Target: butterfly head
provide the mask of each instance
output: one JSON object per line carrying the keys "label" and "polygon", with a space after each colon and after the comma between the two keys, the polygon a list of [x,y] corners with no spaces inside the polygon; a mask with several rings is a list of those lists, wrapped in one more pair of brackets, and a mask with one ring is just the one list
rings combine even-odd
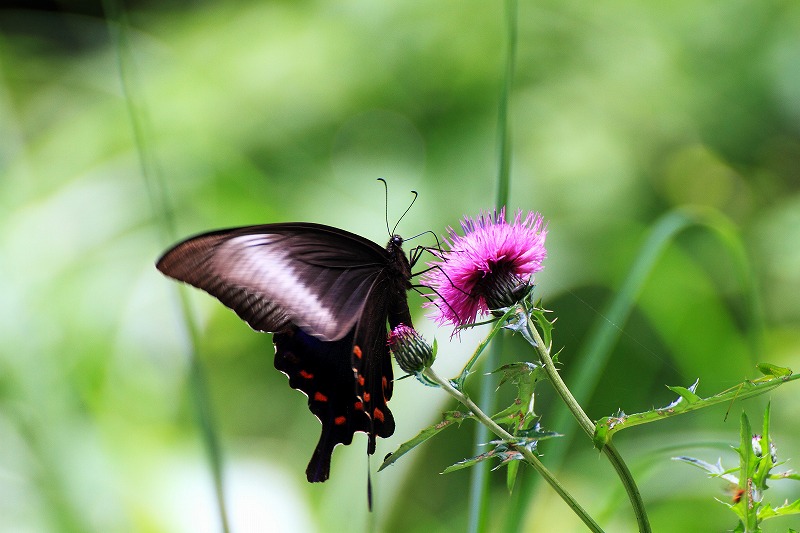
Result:
{"label": "butterfly head", "polygon": [[389,264],[399,275],[398,279],[404,280],[403,290],[407,290],[406,284],[411,277],[411,266],[402,247],[404,240],[399,234],[392,234],[386,246],[386,251],[389,257]]}
{"label": "butterfly head", "polygon": [[394,261],[398,260],[399,256],[405,258],[405,253],[402,248],[404,240],[400,235],[396,234],[392,234],[386,246],[386,251],[392,259]]}

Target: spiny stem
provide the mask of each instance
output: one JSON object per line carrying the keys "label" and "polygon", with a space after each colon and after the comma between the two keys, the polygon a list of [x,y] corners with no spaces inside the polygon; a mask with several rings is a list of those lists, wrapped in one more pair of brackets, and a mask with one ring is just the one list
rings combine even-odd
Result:
{"label": "spiny stem", "polygon": [[515,438],[496,423],[487,415],[466,395],[456,388],[447,380],[441,378],[429,367],[424,372],[425,376],[437,384],[471,411],[474,416],[488,429],[504,440],[524,457],[525,461],[529,464],[548,482],[564,501],[578,516],[591,531],[598,533],[604,532],[592,518],[568,492],[538,458],[535,454],[525,447],[514,445]]}
{"label": "spiny stem", "polygon": [[[592,438],[594,434],[594,425],[562,380],[549,353],[549,348],[545,344],[531,318],[529,313],[525,313],[527,317],[527,328],[521,328],[522,335],[537,351],[545,371],[553,386],[583,430]],[[612,443],[608,442],[602,450],[616,471],[627,493],[637,520],[640,533],[651,533],[649,521],[639,490],[629,469]]]}

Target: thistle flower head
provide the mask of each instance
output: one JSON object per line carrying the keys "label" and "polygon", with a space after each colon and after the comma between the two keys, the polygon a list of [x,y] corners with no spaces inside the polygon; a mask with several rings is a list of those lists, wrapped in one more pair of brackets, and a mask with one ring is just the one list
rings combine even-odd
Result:
{"label": "thistle flower head", "polygon": [[433,301],[424,305],[436,308],[430,316],[441,324],[450,323],[456,326],[474,323],[478,315],[516,303],[527,293],[533,274],[543,269],[542,262],[546,258],[545,240],[547,232],[540,214],[529,212],[524,218],[521,210],[517,211],[512,223],[506,222],[504,208],[499,211],[481,213],[476,219],[465,217],[461,223],[463,237],[452,228],[448,228],[448,234],[444,241],[444,250],[432,250],[436,260],[427,263],[430,268],[421,278],[421,283],[431,288]]}
{"label": "thistle flower head", "polygon": [[431,365],[434,361],[434,353],[432,348],[416,330],[401,323],[390,332],[388,340],[388,344],[391,351],[402,370],[410,374],[417,374],[423,371]]}

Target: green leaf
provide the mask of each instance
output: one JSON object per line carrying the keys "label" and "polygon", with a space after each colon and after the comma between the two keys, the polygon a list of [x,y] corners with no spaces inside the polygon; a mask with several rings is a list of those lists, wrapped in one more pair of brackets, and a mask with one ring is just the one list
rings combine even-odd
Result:
{"label": "green leaf", "polygon": [[492,373],[502,372],[503,376],[500,381],[498,388],[504,384],[510,382],[517,386],[518,391],[517,396],[511,405],[494,415],[492,419],[499,423],[503,423],[512,426],[511,434],[517,434],[518,430],[527,429],[536,418],[534,410],[534,391],[536,384],[544,378],[543,368],[538,364],[527,362],[510,363],[498,369]]}
{"label": "green leaf", "polygon": [[752,479],[758,462],[752,446],[752,429],[747,415],[743,412],[741,417],[740,426],[740,444],[737,450],[740,457],[739,489],[743,490],[742,497],[736,504],[731,507],[737,514],[745,525],[748,531],[755,531],[758,527],[757,507],[758,503],[753,500]]}
{"label": "green leaf", "polygon": [[773,509],[770,505],[763,505],[758,512],[758,519],[761,521],[771,518],[781,516],[785,516],[797,514],[800,514],[800,499],[795,501]]}
{"label": "green leaf", "polygon": [[488,452],[458,462],[446,468],[442,473],[445,474],[473,466],[488,459],[497,458],[502,462],[492,470],[495,470],[504,465],[514,462],[524,460],[523,455],[503,441],[492,441],[491,443],[496,445],[494,449]]}
{"label": "green leaf", "polygon": [[800,481],[800,473],[795,472],[791,471],[784,472],[775,474],[770,474],[769,479],[771,480],[790,479]]}
{"label": "green leaf", "polygon": [[753,397],[772,390],[783,384],[800,378],[800,374],[793,374],[781,377],[762,377],[755,380],[745,380],[740,384],[708,398],[702,398],[695,393],[693,386],[688,388],[678,387],[669,387],[672,391],[677,393],[679,397],[676,401],[665,407],[630,415],[621,412],[615,416],[604,417],[597,421],[595,426],[594,443],[596,447],[601,448],[620,430],[709,407],[722,403]]}
{"label": "green leaf", "polygon": [[[763,420],[762,432],[757,443],[759,447],[759,453],[753,452],[757,462],[753,477],[753,482],[756,487],[761,490],[766,490],[770,472],[774,465],[772,461],[772,455],[770,452],[770,439],[769,435],[770,429],[770,404],[768,401]],[[755,436],[750,437],[755,439]]]}
{"label": "green leaf", "polygon": [[543,367],[539,364],[525,361],[527,362],[518,362],[507,364],[493,371],[492,374],[502,372],[503,376],[500,381],[498,388],[509,381],[521,388],[530,389],[531,394],[534,386],[537,381],[543,378],[544,374]]}
{"label": "green leaf", "polygon": [[551,312],[540,307],[539,306],[540,301],[530,312],[531,316],[536,323],[542,335],[542,339],[548,349],[552,344],[552,332],[554,328],[555,319],[551,322],[546,318],[545,314]]}
{"label": "green leaf", "polygon": [[415,447],[431,438],[443,430],[454,425],[460,425],[463,420],[467,419],[474,418],[472,414],[455,411],[450,411],[443,414],[442,421],[423,430],[412,439],[400,445],[397,450],[386,457],[377,471],[380,471],[392,464]]}
{"label": "green leaf", "polygon": [[561,434],[554,431],[543,430],[539,424],[537,424],[532,428],[519,431],[516,436],[518,438],[513,442],[521,443],[525,440],[535,439],[536,440],[543,440],[551,438],[564,436]]}
{"label": "green leaf", "polygon": [[506,479],[506,484],[509,494],[513,492],[519,470],[520,462],[518,461],[514,461],[508,464]]}
{"label": "green leaf", "polygon": [[737,477],[731,474],[723,468],[719,459],[715,465],[702,460],[690,457],[682,456],[678,457],[673,457],[672,460],[683,462],[697,467],[707,472],[712,477],[718,477],[726,480],[738,486],[739,482]]}
{"label": "green leaf", "polygon": [[668,386],[669,389],[679,395],[680,398],[665,408],[668,409],[675,407],[680,402],[684,400],[691,404],[703,400],[694,392],[699,384],[699,378],[693,385],[688,388],[677,386]]}
{"label": "green leaf", "polygon": [[442,473],[445,474],[473,466],[485,460],[494,456],[494,451],[490,452],[487,452],[471,458],[465,459],[447,467]]}

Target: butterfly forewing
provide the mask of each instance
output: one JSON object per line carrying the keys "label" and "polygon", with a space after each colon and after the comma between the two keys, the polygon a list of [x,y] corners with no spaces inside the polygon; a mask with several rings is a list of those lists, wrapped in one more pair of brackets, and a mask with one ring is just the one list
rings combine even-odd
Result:
{"label": "butterfly forewing", "polygon": [[165,274],[209,292],[234,311],[255,330],[272,332],[280,331],[293,324],[323,340],[329,341],[341,339],[353,328],[362,311],[371,287],[386,264],[386,252],[375,244],[354,234],[320,225],[295,223],[255,226],[216,231],[191,238],[177,245],[163,255],[156,267]]}

